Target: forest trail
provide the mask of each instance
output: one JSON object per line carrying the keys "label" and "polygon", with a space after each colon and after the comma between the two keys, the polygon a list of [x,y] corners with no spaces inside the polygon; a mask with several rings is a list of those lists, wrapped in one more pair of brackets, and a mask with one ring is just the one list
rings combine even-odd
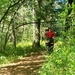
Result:
{"label": "forest trail", "polygon": [[42,64],[45,60],[45,51],[40,51],[38,52],[32,52],[29,56],[19,59],[17,59],[19,60],[15,62],[10,64],[3,67],[0,67],[0,75],[38,75],[38,70],[42,65]]}

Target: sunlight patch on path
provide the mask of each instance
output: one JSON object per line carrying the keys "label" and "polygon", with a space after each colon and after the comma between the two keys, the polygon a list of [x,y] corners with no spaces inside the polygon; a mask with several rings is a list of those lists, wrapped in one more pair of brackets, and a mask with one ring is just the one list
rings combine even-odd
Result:
{"label": "sunlight patch on path", "polygon": [[13,63],[9,64],[8,64],[4,66],[0,67],[0,75],[39,75],[37,73],[39,68],[41,67],[43,62],[45,62],[45,52],[43,51],[39,51],[41,52],[32,52],[30,55],[30,56],[19,59],[17,59],[19,60]]}

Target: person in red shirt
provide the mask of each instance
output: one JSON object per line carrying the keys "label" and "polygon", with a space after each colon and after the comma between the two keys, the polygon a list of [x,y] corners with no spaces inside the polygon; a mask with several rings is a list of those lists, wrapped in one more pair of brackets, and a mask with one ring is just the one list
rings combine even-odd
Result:
{"label": "person in red shirt", "polygon": [[49,29],[47,33],[46,31],[46,34],[45,34],[48,39],[53,38],[54,38],[55,34],[53,30],[51,29]]}
{"label": "person in red shirt", "polygon": [[48,30],[45,34],[45,35],[47,38],[48,43],[47,41],[46,46],[48,46],[48,51],[52,52],[53,51],[54,43],[54,39],[55,35],[54,31],[50,28],[48,28]]}

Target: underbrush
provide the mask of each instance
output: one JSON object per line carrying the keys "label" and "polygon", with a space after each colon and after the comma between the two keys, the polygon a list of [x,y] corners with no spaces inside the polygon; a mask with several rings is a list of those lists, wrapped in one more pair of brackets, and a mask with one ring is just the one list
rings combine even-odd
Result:
{"label": "underbrush", "polygon": [[8,44],[6,48],[6,50],[2,51],[0,54],[0,64],[1,66],[5,64],[8,64],[12,62],[17,61],[18,58],[21,58],[27,56],[32,52],[37,52],[43,50],[45,50],[45,47],[42,41],[41,46],[42,47],[32,47],[32,44],[29,42],[26,43],[25,44],[23,43],[18,43],[16,48],[13,48],[12,44]]}
{"label": "underbrush", "polygon": [[59,41],[57,43],[53,53],[51,53],[51,54],[46,56],[46,61],[43,65],[39,70],[39,75],[75,75],[75,45],[74,47],[75,40],[73,39],[68,40],[70,39],[68,39],[64,41],[63,39],[59,39]]}

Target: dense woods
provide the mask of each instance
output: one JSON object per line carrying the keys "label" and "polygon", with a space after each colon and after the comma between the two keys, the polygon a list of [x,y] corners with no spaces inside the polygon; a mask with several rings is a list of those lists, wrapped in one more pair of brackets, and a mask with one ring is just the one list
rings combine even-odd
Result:
{"label": "dense woods", "polygon": [[75,56],[75,45],[74,47],[75,41],[75,34],[74,36],[75,30],[75,1],[73,0],[1,0],[0,5],[0,62],[1,60],[0,64],[7,63],[5,62],[6,58],[8,60],[14,61],[15,56],[16,54],[16,58],[19,56],[26,56],[27,54],[28,53],[32,51],[45,50],[46,52],[45,40],[46,42],[45,35],[45,28],[46,30],[49,26],[50,27],[54,30],[56,35],[55,40],[55,44],[54,51],[51,55],[47,55],[46,60],[47,58],[47,62],[43,64],[39,71],[39,75],[74,75],[75,73],[75,62],[74,64]]}

